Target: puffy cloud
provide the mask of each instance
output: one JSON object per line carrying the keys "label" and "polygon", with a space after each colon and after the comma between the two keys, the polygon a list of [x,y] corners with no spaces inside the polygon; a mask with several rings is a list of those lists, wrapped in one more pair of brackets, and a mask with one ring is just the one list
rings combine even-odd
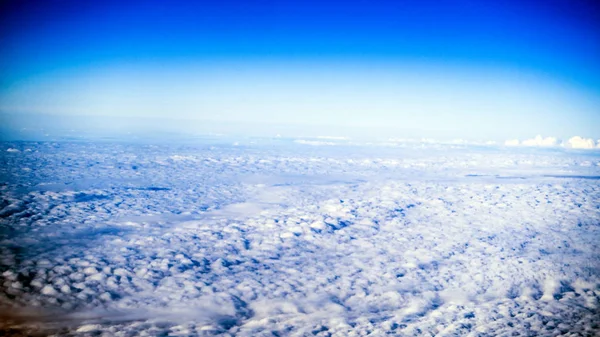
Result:
{"label": "puffy cloud", "polygon": [[528,146],[557,146],[558,142],[557,138],[553,137],[549,137],[543,138],[541,135],[537,135],[535,138],[531,139],[524,140],[521,145]]}
{"label": "puffy cloud", "polygon": [[[114,156],[123,149],[118,145],[64,141],[58,148],[44,143],[26,143],[36,154],[13,156],[15,168],[8,167],[23,179],[8,179],[2,189],[2,226],[11,230],[10,249],[0,249],[2,304],[28,311],[12,310],[0,329],[48,334],[57,327],[71,335],[110,335],[117,329],[127,335],[168,334],[221,335],[234,330],[241,336],[273,334],[347,336],[375,331],[379,334],[436,334],[443,325],[451,335],[486,329],[492,335],[508,335],[528,325],[527,334],[554,334],[563,328],[539,324],[551,300],[566,298],[550,309],[554,318],[581,335],[597,316],[593,310],[598,294],[586,290],[600,287],[597,275],[589,272],[589,262],[597,256],[591,231],[596,222],[600,188],[594,179],[600,172],[594,153],[517,153],[463,149],[449,152],[441,149],[411,151],[315,149],[304,147],[256,147],[251,151],[239,151],[227,146],[128,145],[134,156]],[[21,167],[35,167],[42,162],[50,185],[40,184],[30,190],[26,203],[19,198],[23,180],[34,181],[38,172],[17,170]],[[84,169],[95,182],[64,186],[72,179],[64,168],[67,160]],[[569,228],[568,243],[579,251],[556,258],[554,243],[566,239],[555,227]],[[61,223],[83,223],[94,215],[94,228],[72,228]],[[537,203],[541,198],[556,206],[551,214]],[[535,231],[538,242],[533,249],[522,249]],[[60,209],[60,223],[46,210]],[[561,175],[560,166],[570,164],[569,175]],[[109,173],[122,176],[121,181],[104,178]],[[47,237],[61,235],[60,247]],[[142,164],[143,170],[117,168]],[[32,301],[47,310],[34,311]],[[514,318],[497,314],[513,310]],[[58,302],[65,310],[52,310]],[[25,248],[32,254],[16,255]],[[514,225],[535,218],[525,226]],[[419,318],[435,314],[435,320]],[[45,225],[43,232],[32,230]]]}
{"label": "puffy cloud", "polygon": [[561,142],[555,137],[542,137],[541,135],[537,135],[535,138],[519,141],[518,139],[514,139],[506,140],[504,143],[505,146],[518,146],[541,147],[550,147],[561,146],[566,148],[579,149],[593,149],[597,148],[600,149],[600,140],[596,141],[591,138],[585,138],[578,136],[571,137],[568,141]]}
{"label": "puffy cloud", "polygon": [[593,139],[589,138],[583,138],[579,136],[575,136],[571,138],[563,145],[568,148],[581,149],[592,149],[596,147],[596,144]]}

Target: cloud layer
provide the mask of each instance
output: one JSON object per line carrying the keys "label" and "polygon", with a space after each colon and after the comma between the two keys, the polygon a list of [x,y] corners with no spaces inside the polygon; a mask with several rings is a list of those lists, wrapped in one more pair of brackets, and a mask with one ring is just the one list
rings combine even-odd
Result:
{"label": "cloud layer", "polygon": [[[12,312],[0,321],[0,332],[30,328],[29,335],[52,322],[66,322],[61,334],[77,336],[102,335],[244,336],[467,335],[483,331],[492,335],[556,335],[565,330],[583,335],[594,333],[600,281],[597,222],[600,215],[600,160],[594,153],[575,153],[568,151],[490,151],[479,146],[456,146],[405,148],[338,146],[258,145],[232,146],[158,146],[81,142],[0,143],[0,154],[10,165],[0,166],[0,177],[12,177],[0,183],[0,224],[9,230],[0,232],[0,310]],[[34,323],[28,306],[41,312]]]}
{"label": "cloud layer", "polygon": [[555,137],[542,137],[541,135],[537,135],[535,138],[519,141],[518,139],[514,139],[506,140],[504,143],[505,146],[515,146],[538,147],[561,147],[573,149],[600,149],[600,140],[596,141],[591,138],[584,138],[580,136],[576,136],[572,137],[565,141],[561,141]]}

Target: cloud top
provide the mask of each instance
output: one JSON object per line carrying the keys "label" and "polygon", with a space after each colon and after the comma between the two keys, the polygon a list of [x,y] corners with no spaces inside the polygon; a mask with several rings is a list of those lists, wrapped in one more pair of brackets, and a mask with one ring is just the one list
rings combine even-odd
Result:
{"label": "cloud top", "polygon": [[600,140],[596,141],[591,138],[585,138],[580,136],[576,136],[572,137],[567,140],[562,142],[555,137],[543,137],[540,135],[538,135],[534,138],[521,141],[517,139],[510,139],[505,141],[504,144],[506,146],[517,146],[540,147],[558,147],[558,146],[571,149],[600,149]]}
{"label": "cloud top", "polygon": [[579,136],[574,136],[564,143],[564,146],[568,148],[579,149],[589,149],[600,148],[600,141],[598,141],[598,145],[593,139],[589,138],[583,138]]}
{"label": "cloud top", "polygon": [[531,139],[524,140],[522,143],[523,146],[535,146],[548,147],[557,146],[558,144],[558,139],[554,137],[548,137],[544,138],[540,135],[537,135],[535,138]]}

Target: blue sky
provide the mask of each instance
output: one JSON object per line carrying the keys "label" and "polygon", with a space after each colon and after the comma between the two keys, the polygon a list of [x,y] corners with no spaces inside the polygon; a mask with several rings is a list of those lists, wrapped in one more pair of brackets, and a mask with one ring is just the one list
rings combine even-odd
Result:
{"label": "blue sky", "polygon": [[404,132],[414,135],[472,138],[497,138],[528,137],[538,134],[562,137],[577,135],[600,138],[600,7],[593,1],[398,1],[296,2],[268,1],[154,2],[9,1],[1,3],[0,34],[0,109],[4,115],[48,114],[74,120],[89,116],[105,116],[106,126],[118,117],[185,120],[188,125],[208,121],[263,125],[266,133],[277,131],[268,125],[293,125],[307,130],[319,126],[343,134],[345,128],[376,134],[378,128],[388,128],[402,137]]}

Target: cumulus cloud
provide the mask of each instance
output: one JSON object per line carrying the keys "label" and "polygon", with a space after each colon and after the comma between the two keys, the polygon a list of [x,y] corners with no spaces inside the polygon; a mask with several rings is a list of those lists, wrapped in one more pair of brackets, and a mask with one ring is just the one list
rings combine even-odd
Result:
{"label": "cumulus cloud", "polygon": [[557,146],[558,144],[558,139],[554,137],[548,137],[544,138],[540,135],[537,135],[535,138],[531,139],[524,140],[522,143],[523,146],[541,146],[546,147]]}
{"label": "cumulus cloud", "polygon": [[552,147],[561,146],[565,148],[578,149],[600,149],[600,140],[596,141],[591,138],[585,138],[578,136],[572,137],[566,141],[561,142],[555,137],[542,137],[541,135],[537,135],[535,138],[519,141],[518,139],[514,139],[506,140],[504,143],[505,146],[518,146],[541,147]]}
{"label": "cumulus cloud", "polygon": [[[245,152],[230,146],[129,145],[128,155],[113,155],[123,149],[120,144],[64,142],[59,147],[46,143],[26,143],[37,155],[11,155],[10,176],[24,177],[5,181],[0,209],[3,224],[11,234],[0,247],[0,303],[7,308],[21,308],[36,303],[38,309],[57,309],[56,315],[23,311],[0,313],[0,333],[32,327],[28,334],[51,335],[38,326],[54,330],[54,321],[65,322],[60,333],[76,336],[121,334],[128,335],[219,335],[254,336],[266,334],[332,336],[397,334],[402,335],[440,334],[440,325],[448,335],[463,335],[479,330],[495,336],[523,332],[529,335],[555,335],[565,330],[582,335],[594,333],[597,306],[598,272],[590,273],[589,262],[594,259],[600,191],[598,157],[593,153],[523,153],[507,151],[482,151],[465,147],[389,151],[370,148],[365,152],[345,147],[314,148],[298,146],[274,148],[271,144]],[[70,171],[64,171],[66,163],[86,173],[89,182],[72,184]],[[24,179],[41,183],[22,196]],[[21,168],[43,166],[47,176],[40,178],[35,170],[21,172]],[[539,324],[549,311],[558,325]],[[539,200],[555,206],[550,216]],[[570,175],[560,174],[567,164]],[[32,324],[18,322],[27,318]]]}
{"label": "cumulus cloud", "polygon": [[571,138],[565,143],[564,142],[564,146],[568,148],[579,149],[592,149],[597,147],[596,143],[593,139],[589,138],[583,138],[579,136],[575,136]]}

